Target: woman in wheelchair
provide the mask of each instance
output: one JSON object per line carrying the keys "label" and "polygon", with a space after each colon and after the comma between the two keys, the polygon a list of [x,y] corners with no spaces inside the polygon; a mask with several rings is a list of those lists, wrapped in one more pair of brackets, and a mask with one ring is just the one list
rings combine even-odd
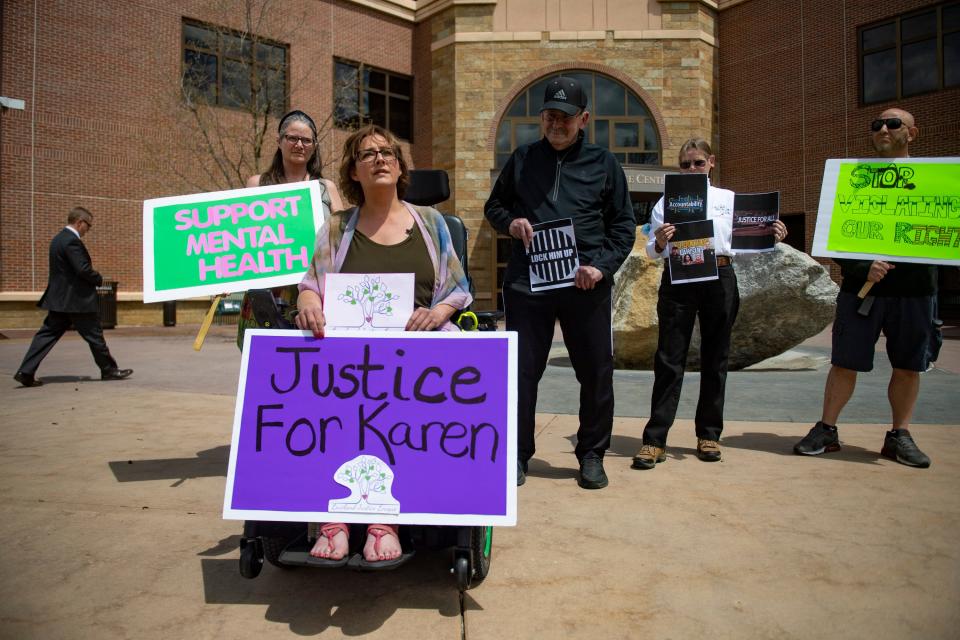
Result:
{"label": "woman in wheelchair", "polygon": [[[432,207],[416,207],[402,200],[409,181],[408,167],[397,139],[390,131],[375,125],[368,125],[351,135],[345,142],[339,171],[340,187],[348,200],[358,203],[356,207],[334,214],[318,232],[310,269],[299,286],[297,326],[322,338],[325,324],[322,303],[324,274],[328,272],[361,273],[415,273],[415,309],[406,325],[407,331],[458,330],[449,320],[455,312],[466,308],[472,301],[468,284],[442,215]],[[391,566],[403,560],[397,525],[369,525],[362,558],[371,568]],[[345,562],[349,549],[349,530],[344,523],[325,523],[310,554],[333,563]]]}

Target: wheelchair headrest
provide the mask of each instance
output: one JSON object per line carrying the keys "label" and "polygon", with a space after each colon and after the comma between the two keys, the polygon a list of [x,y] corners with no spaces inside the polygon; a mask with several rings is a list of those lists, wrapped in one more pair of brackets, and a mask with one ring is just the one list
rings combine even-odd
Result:
{"label": "wheelchair headrest", "polygon": [[403,199],[412,204],[424,206],[433,206],[449,199],[450,195],[449,181],[447,171],[440,169],[415,169],[410,171],[410,181]]}

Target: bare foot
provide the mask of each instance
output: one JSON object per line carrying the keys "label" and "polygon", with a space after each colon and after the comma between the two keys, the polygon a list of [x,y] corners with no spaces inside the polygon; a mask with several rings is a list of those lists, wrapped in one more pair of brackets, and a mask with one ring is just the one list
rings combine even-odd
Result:
{"label": "bare foot", "polygon": [[344,523],[328,523],[321,525],[320,530],[321,534],[310,552],[311,556],[324,559],[339,560],[346,556],[349,550],[349,531],[347,527]]}
{"label": "bare foot", "polygon": [[364,558],[369,562],[374,562],[394,559],[400,557],[402,550],[397,534],[397,525],[383,525],[375,524],[368,526],[368,533],[363,552]]}

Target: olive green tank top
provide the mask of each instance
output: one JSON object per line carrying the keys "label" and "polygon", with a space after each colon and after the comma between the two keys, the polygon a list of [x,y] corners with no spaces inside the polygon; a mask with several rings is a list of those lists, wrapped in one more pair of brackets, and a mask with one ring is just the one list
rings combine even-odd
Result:
{"label": "olive green tank top", "polygon": [[384,245],[376,243],[358,230],[355,231],[340,271],[344,273],[413,273],[415,277],[414,306],[430,308],[432,300],[435,281],[434,268],[418,224],[414,223],[407,238],[395,245]]}

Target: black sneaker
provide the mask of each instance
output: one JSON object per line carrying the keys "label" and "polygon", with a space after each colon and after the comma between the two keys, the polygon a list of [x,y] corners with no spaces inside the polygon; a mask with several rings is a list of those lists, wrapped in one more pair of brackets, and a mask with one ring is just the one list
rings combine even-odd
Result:
{"label": "black sneaker", "polygon": [[831,452],[839,451],[841,447],[838,438],[838,430],[834,427],[828,427],[823,422],[818,422],[801,441],[796,444],[793,449],[795,454],[802,455],[818,455]]}
{"label": "black sneaker", "polygon": [[527,464],[519,460],[517,462],[517,473],[516,486],[521,486],[525,483],[526,479]]}
{"label": "black sneaker", "polygon": [[897,429],[886,432],[881,455],[894,460],[904,465],[921,468],[928,468],[931,463],[929,457],[919,450],[907,429]]}
{"label": "black sneaker", "polygon": [[578,479],[578,483],[581,488],[588,489],[601,489],[608,486],[608,479],[605,473],[601,459],[597,457],[589,457],[582,460],[580,464],[580,471]]}

